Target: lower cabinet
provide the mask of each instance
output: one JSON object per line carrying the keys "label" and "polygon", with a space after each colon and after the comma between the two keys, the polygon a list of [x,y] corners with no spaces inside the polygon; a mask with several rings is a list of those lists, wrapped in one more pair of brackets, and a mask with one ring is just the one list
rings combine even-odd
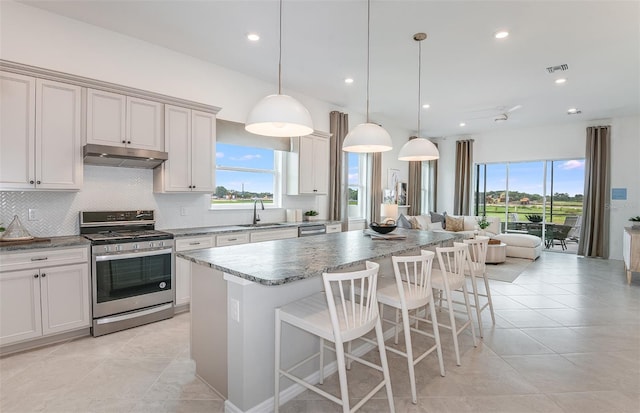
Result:
{"label": "lower cabinet", "polygon": [[0,272],[0,345],[5,345],[52,334],[90,327],[90,303],[89,270],[88,262],[78,264],[37,268]]}
{"label": "lower cabinet", "polygon": [[325,225],[327,234],[332,233],[342,232],[342,224],[340,223],[336,223],[338,224],[327,224]]}
{"label": "lower cabinet", "polygon": [[[191,300],[191,261],[176,256],[175,265],[175,278],[176,282],[175,291],[175,307],[179,306],[189,304]],[[176,252],[190,251],[195,250],[209,248],[215,246],[215,236],[214,235],[203,236],[179,238],[176,240],[175,247]]]}
{"label": "lower cabinet", "polygon": [[257,242],[275,240],[281,239],[296,238],[298,237],[298,227],[289,228],[268,230],[263,230],[251,232],[250,237],[251,242]]}

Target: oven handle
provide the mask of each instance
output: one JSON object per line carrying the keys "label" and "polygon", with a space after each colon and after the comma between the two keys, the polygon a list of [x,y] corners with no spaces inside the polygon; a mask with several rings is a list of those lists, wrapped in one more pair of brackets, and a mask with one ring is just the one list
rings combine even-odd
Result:
{"label": "oven handle", "polygon": [[95,261],[99,262],[103,261],[122,260],[122,259],[135,258],[145,256],[152,256],[168,254],[172,254],[172,249],[167,249],[151,250],[128,253],[119,253],[107,254],[99,255],[95,256]]}

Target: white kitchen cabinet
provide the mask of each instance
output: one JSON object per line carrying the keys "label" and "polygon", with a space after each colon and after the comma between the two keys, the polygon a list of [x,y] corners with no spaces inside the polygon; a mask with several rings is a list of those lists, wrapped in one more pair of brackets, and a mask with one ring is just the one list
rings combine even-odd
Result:
{"label": "white kitchen cabinet", "polygon": [[53,190],[81,190],[83,175],[81,129],[81,88],[69,84],[19,75],[7,72],[0,72],[0,190],[28,190],[32,189]]}
{"label": "white kitchen cabinet", "polygon": [[87,119],[86,123],[87,129],[86,135],[87,143],[111,146],[122,146],[141,149],[164,151],[163,110],[163,104],[148,100],[95,89],[87,89]]}
{"label": "white kitchen cabinet", "polygon": [[[1,255],[0,272],[0,346],[58,333],[90,327],[90,298],[88,248],[74,248],[63,250],[41,250],[17,253],[9,253]],[[68,262],[77,262],[74,264],[59,265]]]}
{"label": "white kitchen cabinet", "polygon": [[250,239],[250,234],[247,232],[243,232],[239,233],[223,234],[217,236],[216,246],[226,246],[243,244],[251,242]]}
{"label": "white kitchen cabinet", "polygon": [[623,259],[627,277],[628,284],[631,284],[632,276],[632,272],[640,272],[640,230],[626,227],[623,232]]}
{"label": "white kitchen cabinet", "polygon": [[[175,265],[176,263],[176,272],[175,305],[178,306],[189,304],[191,299],[191,261],[176,256]],[[212,235],[204,236],[177,238],[175,246],[176,252],[189,251],[214,247],[216,238],[213,234]]]}
{"label": "white kitchen cabinet", "polygon": [[327,234],[331,233],[335,233],[342,232],[342,224],[338,223],[336,224],[327,224],[325,225],[326,231]]}
{"label": "white kitchen cabinet", "polygon": [[288,170],[287,191],[289,195],[310,194],[327,194],[329,185],[329,136],[316,132],[308,136],[291,138],[291,152],[288,153]]}
{"label": "white kitchen cabinet", "polygon": [[298,230],[297,226],[292,228],[274,229],[266,230],[262,230],[251,232],[250,237],[252,243],[266,241],[282,239],[294,238],[298,238]]}
{"label": "white kitchen cabinet", "polygon": [[169,157],[162,165],[154,170],[154,192],[196,192],[213,193],[215,189],[215,156],[216,134],[216,114],[203,112],[175,106],[165,105],[165,147]]}

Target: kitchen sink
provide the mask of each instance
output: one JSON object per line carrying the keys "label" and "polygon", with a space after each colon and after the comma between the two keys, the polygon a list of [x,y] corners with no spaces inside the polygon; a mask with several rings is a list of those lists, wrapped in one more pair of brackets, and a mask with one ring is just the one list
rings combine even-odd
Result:
{"label": "kitchen sink", "polygon": [[255,224],[244,224],[238,225],[236,226],[252,228],[261,227],[266,227],[279,226],[284,224],[278,223],[259,223]]}

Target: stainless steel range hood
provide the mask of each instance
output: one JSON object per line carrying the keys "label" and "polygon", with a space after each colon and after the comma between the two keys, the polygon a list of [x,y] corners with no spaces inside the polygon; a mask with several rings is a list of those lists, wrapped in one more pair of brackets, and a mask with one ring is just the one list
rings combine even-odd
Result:
{"label": "stainless steel range hood", "polygon": [[152,169],[158,166],[168,159],[168,153],[164,152],[149,150],[121,147],[110,146],[91,144],[86,144],[83,149],[84,163],[90,165],[136,168],[145,169]]}

